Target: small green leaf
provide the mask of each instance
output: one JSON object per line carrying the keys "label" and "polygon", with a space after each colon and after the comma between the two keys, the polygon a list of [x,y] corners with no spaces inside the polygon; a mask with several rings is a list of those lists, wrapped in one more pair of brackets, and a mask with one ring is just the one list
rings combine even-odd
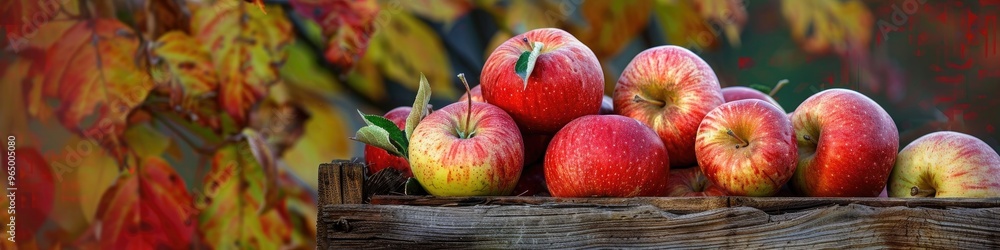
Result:
{"label": "small green leaf", "polygon": [[407,179],[406,184],[405,182],[404,193],[406,195],[429,195],[416,178],[412,178]]}
{"label": "small green leaf", "polygon": [[528,80],[532,72],[538,57],[542,48],[543,48],[544,44],[540,42],[534,42],[533,45],[532,51],[524,51],[519,57],[515,65],[515,72],[519,77],[523,79],[524,83],[525,90],[528,84]]}
{"label": "small green leaf", "polygon": [[371,125],[360,128],[357,132],[354,139],[363,143],[386,150],[388,153],[398,156],[404,156],[396,145],[392,143],[388,132],[380,127]]}
{"label": "small green leaf", "polygon": [[749,87],[757,90],[762,92],[766,94],[771,92],[772,88],[771,87],[759,84],[752,84],[754,85],[750,85]]}
{"label": "small green leaf", "polygon": [[358,110],[363,119],[368,126],[376,126],[381,128],[389,133],[390,142],[394,145],[398,147],[399,151],[404,155],[408,155],[408,140],[404,132],[398,128],[395,123],[381,116],[365,114]]}
{"label": "small green leaf", "polygon": [[431,92],[430,86],[425,76],[421,72],[419,87],[410,113],[406,121],[405,131],[407,141],[411,138],[414,130],[418,124],[427,114],[427,106],[430,100]]}

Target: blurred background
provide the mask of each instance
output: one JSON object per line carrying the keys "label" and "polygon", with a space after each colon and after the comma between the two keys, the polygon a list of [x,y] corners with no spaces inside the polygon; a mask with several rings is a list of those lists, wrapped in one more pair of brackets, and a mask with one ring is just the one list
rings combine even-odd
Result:
{"label": "blurred background", "polygon": [[604,72],[606,94],[610,95],[618,76],[635,54],[654,46],[673,44],[689,48],[710,63],[724,86],[743,85],[766,89],[785,78],[791,82],[774,96],[785,110],[792,111],[807,97],[827,88],[850,88],[870,96],[889,112],[900,130],[901,147],[930,131],[953,130],[976,136],[998,149],[1000,55],[997,51],[999,1],[849,0],[660,0],[656,1],[398,0],[4,0],[0,2],[3,51],[0,55],[0,130],[16,148],[16,179],[4,186],[20,188],[3,203],[16,205],[16,219],[0,216],[6,231],[16,225],[16,241],[2,240],[2,249],[101,248],[190,248],[313,249],[315,240],[317,165],[336,159],[351,159],[363,156],[363,145],[349,139],[363,123],[356,110],[378,115],[395,107],[412,105],[420,73],[426,74],[433,88],[432,105],[442,107],[457,100],[465,89],[454,75],[464,72],[475,87],[485,61],[494,48],[510,37],[536,28],[553,27],[564,29],[589,46],[600,59]]}

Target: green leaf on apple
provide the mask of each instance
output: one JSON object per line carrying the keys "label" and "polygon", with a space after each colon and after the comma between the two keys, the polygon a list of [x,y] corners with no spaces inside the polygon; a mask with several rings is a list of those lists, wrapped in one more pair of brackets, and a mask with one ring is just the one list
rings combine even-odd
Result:
{"label": "green leaf on apple", "polygon": [[431,93],[431,89],[427,79],[422,72],[421,74],[418,90],[410,113],[406,120],[406,125],[405,129],[406,139],[409,140],[412,136],[414,130],[420,121],[428,114],[427,110],[427,106],[430,100]]}
{"label": "green leaf on apple", "polygon": [[392,143],[388,132],[380,127],[374,125],[370,125],[361,128],[357,131],[354,139],[363,143],[386,150],[389,153],[398,156],[407,157],[398,146]]}
{"label": "green leaf on apple", "polygon": [[368,126],[376,126],[386,131],[389,135],[390,143],[397,147],[400,153],[407,156],[408,148],[408,140],[404,132],[397,127],[393,122],[381,116],[365,114],[358,110],[363,119]]}
{"label": "green leaf on apple", "polygon": [[540,42],[534,42],[531,51],[524,51],[519,57],[516,63],[515,68],[515,73],[523,80],[525,90],[528,84],[528,80],[532,72],[538,57],[542,48],[543,48],[544,44]]}

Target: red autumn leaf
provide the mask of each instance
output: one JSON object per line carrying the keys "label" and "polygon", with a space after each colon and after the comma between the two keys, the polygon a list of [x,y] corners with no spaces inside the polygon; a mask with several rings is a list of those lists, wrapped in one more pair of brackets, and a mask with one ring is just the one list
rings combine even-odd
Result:
{"label": "red autumn leaf", "polygon": [[96,222],[92,224],[91,232],[96,236],[101,249],[185,249],[193,247],[196,230],[195,210],[192,204],[193,200],[181,178],[167,162],[157,157],[148,157],[138,166],[132,168],[136,173],[123,175],[102,197],[96,216]]}
{"label": "red autumn leaf", "polygon": [[210,52],[219,80],[219,90],[218,103],[235,122],[238,128],[246,124],[250,108],[265,96],[269,86],[279,81],[278,70],[287,57],[283,48],[292,41],[292,31],[291,26],[280,8],[269,8],[268,15],[261,11],[255,10],[253,5],[241,2],[218,1],[212,6],[204,7],[197,10],[192,21],[192,30],[195,37]]}
{"label": "red autumn leaf", "polygon": [[371,37],[375,30],[375,19],[379,10],[378,2],[371,0],[292,0],[291,4],[298,13],[317,22],[323,29],[323,35],[329,38],[325,55],[326,59],[342,69],[351,69],[365,54]]}
{"label": "red autumn leaf", "polygon": [[52,207],[54,199],[54,185],[52,171],[49,165],[36,148],[16,148],[15,161],[16,172],[12,181],[6,182],[5,187],[10,188],[16,188],[16,190],[7,190],[5,194],[13,194],[15,198],[16,209],[12,216],[16,216],[15,222],[17,231],[17,239],[21,241],[31,241],[47,219]]}
{"label": "red autumn leaf", "polygon": [[117,20],[95,19],[96,20],[79,21],[65,32],[57,42],[47,49],[44,88],[57,90],[52,97],[60,99],[56,114],[63,126],[83,136],[97,140],[114,155],[121,157],[121,136],[127,124],[127,117],[146,97],[153,87],[151,79],[144,69],[138,65],[136,58],[139,48],[138,38],[132,30]]}

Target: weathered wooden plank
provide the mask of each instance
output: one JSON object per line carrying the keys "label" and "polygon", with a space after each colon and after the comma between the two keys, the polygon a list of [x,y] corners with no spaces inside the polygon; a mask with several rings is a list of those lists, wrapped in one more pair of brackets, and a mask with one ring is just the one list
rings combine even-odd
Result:
{"label": "weathered wooden plank", "polygon": [[364,201],[364,197],[365,165],[358,163],[342,164],[342,196],[345,204],[362,204]]}
{"label": "weathered wooden plank", "polygon": [[376,195],[371,200],[371,204],[386,205],[442,206],[448,207],[482,205],[542,205],[553,208],[564,207],[591,207],[596,206],[619,207],[627,207],[639,205],[651,205],[665,211],[676,213],[683,213],[700,212],[712,209],[729,207],[729,197],[646,197],[624,198],[571,198],[537,197],[500,196],[492,197],[448,197]]}
{"label": "weathered wooden plank", "polygon": [[[317,192],[317,205],[321,208],[325,205],[339,204],[343,203],[341,195],[341,176],[341,164],[337,163],[332,163],[328,164],[324,163],[319,165],[318,174],[318,182],[319,186]],[[322,217],[317,216],[317,235],[325,235],[327,226]],[[316,243],[317,245],[317,249],[327,249],[330,245],[325,237],[317,237]]]}
{"label": "weathered wooden plank", "polygon": [[318,235],[337,248],[352,248],[365,246],[439,248],[461,247],[484,248],[514,247],[543,248],[617,247],[692,248],[827,248],[908,247],[953,249],[958,248],[1000,248],[1000,208],[958,208],[946,209],[896,206],[892,207],[875,207],[857,204],[827,206],[798,212],[774,214],[753,207],[734,207],[681,215],[667,212],[653,204],[573,206],[553,206],[544,203],[527,205],[481,205],[460,207],[397,205],[336,205],[323,207],[320,221],[330,226],[325,234]]}
{"label": "weathered wooden plank", "polygon": [[341,186],[341,163],[335,161],[334,163],[328,163],[320,164],[318,172],[318,181],[319,187],[317,191],[318,198],[316,203],[321,207],[328,204],[343,204]]}
{"label": "weathered wooden plank", "polygon": [[737,207],[741,206],[752,207],[769,212],[786,212],[835,205],[843,205],[856,204],[874,207],[894,207],[898,206],[916,208],[916,207],[939,208],[961,207],[966,208],[987,208],[1000,207],[1000,198],[982,199],[959,199],[937,198],[859,198],[855,197],[847,198],[835,198],[831,197],[827,198],[803,197],[729,197],[729,203],[731,207]]}

